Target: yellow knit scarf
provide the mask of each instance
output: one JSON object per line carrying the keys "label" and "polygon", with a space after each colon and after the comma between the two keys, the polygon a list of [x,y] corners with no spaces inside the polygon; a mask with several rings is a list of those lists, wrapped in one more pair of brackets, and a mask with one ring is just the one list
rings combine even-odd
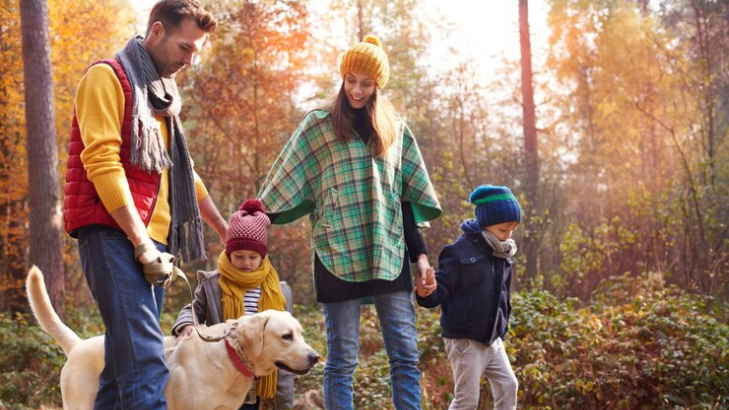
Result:
{"label": "yellow knit scarf", "polygon": [[[259,312],[269,309],[284,311],[286,302],[281,291],[280,280],[277,272],[270,262],[268,258],[263,259],[258,269],[251,272],[245,272],[234,267],[223,250],[218,260],[218,269],[221,274],[219,284],[223,294],[222,301],[223,320],[236,319],[244,314],[244,307],[243,298],[247,290],[261,287],[261,295],[258,305]],[[257,385],[257,395],[262,398],[275,399],[277,380],[277,369],[273,374],[259,378]]]}

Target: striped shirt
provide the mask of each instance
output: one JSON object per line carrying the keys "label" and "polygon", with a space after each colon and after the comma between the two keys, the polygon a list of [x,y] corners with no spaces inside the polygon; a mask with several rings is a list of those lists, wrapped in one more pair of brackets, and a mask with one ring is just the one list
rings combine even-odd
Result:
{"label": "striped shirt", "polygon": [[261,295],[261,287],[259,287],[252,289],[247,290],[245,294],[243,299],[244,303],[244,311],[245,315],[252,315],[258,313],[258,305]]}

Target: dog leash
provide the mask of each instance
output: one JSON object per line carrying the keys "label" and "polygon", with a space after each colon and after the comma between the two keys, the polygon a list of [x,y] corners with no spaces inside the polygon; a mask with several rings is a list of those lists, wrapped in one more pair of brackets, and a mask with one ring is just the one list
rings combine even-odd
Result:
{"label": "dog leash", "polygon": [[[219,336],[213,336],[202,333],[199,329],[194,308],[194,294],[189,281],[183,271],[176,266],[173,266],[171,277],[173,276],[180,277],[185,281],[189,292],[191,303],[191,311],[193,326],[197,334],[203,341],[210,342],[217,342],[224,339],[234,331],[236,330],[238,324],[235,322],[223,332],[223,334]],[[171,278],[167,279],[171,282]],[[168,281],[166,285],[170,285]]]}
{"label": "dog leash", "polygon": [[[156,260],[147,264],[143,264],[143,271],[146,281],[153,285],[161,286],[167,289],[174,277],[181,277],[185,282],[190,295],[192,320],[195,331],[202,340],[208,342],[217,342],[224,339],[234,331],[237,327],[237,322],[232,324],[221,336],[211,336],[200,332],[194,309],[194,304],[195,300],[192,288],[184,272],[176,266],[174,264],[175,257],[169,253],[163,252]],[[134,255],[136,259],[145,252],[152,249],[156,249],[149,243],[144,243],[135,249]]]}

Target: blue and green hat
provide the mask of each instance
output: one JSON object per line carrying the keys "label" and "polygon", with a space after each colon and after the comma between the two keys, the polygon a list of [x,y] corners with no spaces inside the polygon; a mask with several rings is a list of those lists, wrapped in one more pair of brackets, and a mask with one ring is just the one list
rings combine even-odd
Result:
{"label": "blue and green hat", "polygon": [[481,227],[485,227],[502,223],[515,221],[521,223],[521,211],[520,206],[516,198],[512,192],[508,187],[489,185],[481,185],[472,192],[469,198],[470,202],[476,205],[475,213],[477,220]]}

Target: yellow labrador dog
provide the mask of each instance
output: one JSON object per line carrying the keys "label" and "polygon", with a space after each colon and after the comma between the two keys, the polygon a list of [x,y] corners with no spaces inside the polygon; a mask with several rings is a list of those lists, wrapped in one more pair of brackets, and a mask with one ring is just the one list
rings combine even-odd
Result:
{"label": "yellow labrador dog", "polygon": [[[304,341],[301,324],[287,312],[268,310],[263,312],[201,329],[206,335],[219,336],[228,331],[228,335],[218,342],[205,342],[195,332],[189,337],[179,339],[170,336],[165,338],[165,353],[170,373],[165,390],[169,410],[229,409],[236,410],[240,407],[253,382],[253,377],[271,374],[277,367],[296,374],[306,374],[319,360],[319,354]],[[60,320],[50,303],[41,271],[33,266],[27,277],[26,288],[32,310],[41,327],[59,343],[67,356],[67,361],[61,372],[61,389],[64,410],[91,410],[97,393],[99,375],[104,367],[104,335],[83,340]]]}

